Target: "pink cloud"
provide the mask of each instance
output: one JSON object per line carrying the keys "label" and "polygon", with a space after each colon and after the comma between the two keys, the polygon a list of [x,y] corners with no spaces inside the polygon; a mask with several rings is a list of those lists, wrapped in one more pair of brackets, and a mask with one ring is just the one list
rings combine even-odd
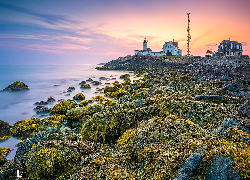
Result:
{"label": "pink cloud", "polygon": [[[24,46],[23,45],[22,49],[36,51],[48,52],[55,53],[75,53],[73,52],[68,52],[64,50],[88,50],[91,48],[84,46],[70,44],[54,45],[49,45],[33,44],[29,44]],[[78,54],[82,52],[77,52],[77,54]]]}

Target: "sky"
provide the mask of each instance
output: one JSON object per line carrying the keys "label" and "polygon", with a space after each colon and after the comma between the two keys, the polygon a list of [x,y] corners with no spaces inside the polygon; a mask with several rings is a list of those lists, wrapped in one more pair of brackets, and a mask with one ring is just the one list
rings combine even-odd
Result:
{"label": "sky", "polygon": [[0,0],[0,64],[26,65],[81,64],[95,64],[112,60],[128,55],[133,55],[135,50],[141,50],[144,37],[148,39],[148,47],[155,51],[161,51],[164,43],[170,41],[178,41],[179,47],[182,51],[183,55],[187,55],[187,13],[190,13],[191,55],[204,56],[207,50],[217,51],[217,46],[221,41],[230,39],[242,43],[243,47],[243,54],[249,55],[250,45],[250,23],[249,19],[250,15],[250,0]]}

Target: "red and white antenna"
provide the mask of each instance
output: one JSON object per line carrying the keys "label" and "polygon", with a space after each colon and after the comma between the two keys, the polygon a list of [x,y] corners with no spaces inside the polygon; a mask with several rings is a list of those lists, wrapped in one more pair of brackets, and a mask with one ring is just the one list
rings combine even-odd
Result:
{"label": "red and white antenna", "polygon": [[190,48],[190,39],[191,41],[190,28],[189,26],[190,22],[190,18],[189,17],[190,13],[187,13],[188,17],[188,27],[187,30],[188,34],[187,38],[188,36],[187,43],[187,56],[190,56],[191,55]]}

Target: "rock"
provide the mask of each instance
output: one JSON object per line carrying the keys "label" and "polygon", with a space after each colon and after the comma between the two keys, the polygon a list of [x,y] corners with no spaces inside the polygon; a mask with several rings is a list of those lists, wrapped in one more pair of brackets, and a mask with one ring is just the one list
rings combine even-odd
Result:
{"label": "rock", "polygon": [[47,99],[47,101],[48,103],[57,101],[51,96]]}
{"label": "rock", "polygon": [[92,81],[92,84],[95,85],[100,85],[102,83],[98,81]]}
{"label": "rock", "polygon": [[108,78],[104,77],[101,77],[98,79],[102,80],[106,80]]}
{"label": "rock", "polygon": [[226,118],[225,118],[221,125],[225,128],[228,128],[234,126],[238,126],[238,124],[234,119]]}
{"label": "rock", "polygon": [[136,100],[133,104],[136,106],[142,106],[143,104],[143,100]]}
{"label": "rock", "polygon": [[85,98],[85,96],[81,93],[76,94],[73,98],[75,100],[84,100]]}
{"label": "rock", "polygon": [[223,126],[221,127],[220,127],[213,131],[212,134],[217,134],[217,133],[225,131],[226,129],[230,127],[235,126],[240,130],[243,130],[241,131],[246,132],[250,134],[250,130],[246,130],[246,129],[238,124],[234,119],[226,118],[225,118],[221,125]]}
{"label": "rock", "polygon": [[238,92],[234,92],[230,93],[233,95],[231,96],[238,97],[245,99],[249,99],[250,98],[250,94],[248,92],[240,91]]}
{"label": "rock", "polygon": [[72,90],[68,89],[67,92],[72,92]]}
{"label": "rock", "polygon": [[69,87],[68,90],[75,90],[75,87]]}
{"label": "rock", "polygon": [[80,88],[91,88],[89,84],[82,84]]}
{"label": "rock", "polygon": [[29,87],[22,82],[18,81],[15,81],[15,82],[4,89],[0,91],[0,92],[5,91],[16,91],[29,90]]}
{"label": "rock", "polygon": [[37,112],[35,113],[49,113],[50,111],[51,110],[47,107],[42,106],[38,106],[35,108],[33,109]]}
{"label": "rock", "polygon": [[249,100],[245,103],[244,104],[244,105],[240,107],[238,113],[243,116],[248,116],[246,117],[250,118],[250,100]]}
{"label": "rock", "polygon": [[39,142],[41,143],[47,141],[55,139],[59,139],[57,135],[51,133],[45,132],[38,132],[34,137],[30,138],[28,138],[21,143],[17,149],[16,154],[14,160],[16,162],[25,162],[26,160],[26,156],[29,152],[32,146],[33,145]]}
{"label": "rock", "polygon": [[92,80],[94,79],[90,78],[85,81],[94,81]]}
{"label": "rock", "polygon": [[221,75],[220,80],[225,81],[230,81],[231,79],[231,77],[227,76],[222,76]]}
{"label": "rock", "polygon": [[48,101],[43,101],[37,102],[33,105],[46,105],[50,103],[51,102],[57,101],[51,96],[46,100]]}
{"label": "rock", "polygon": [[196,95],[195,98],[196,101],[207,100],[215,100],[222,101],[224,97],[223,96],[211,95]]}
{"label": "rock", "polygon": [[[235,160],[231,158],[218,155],[219,156],[215,156],[212,163],[212,166],[208,169],[206,177],[206,180],[240,180],[241,178],[239,174],[235,171],[230,170],[230,164]],[[234,179],[235,178],[237,179]]]}
{"label": "rock", "polygon": [[79,83],[79,85],[86,84],[86,81],[83,81]]}
{"label": "rock", "polygon": [[232,82],[232,83],[223,88],[222,90],[226,91],[227,90],[232,91],[236,91],[242,87],[242,85],[236,82]]}
{"label": "rock", "polygon": [[14,149],[6,148],[0,148],[0,165],[4,164],[7,160],[6,159],[7,155]]}
{"label": "rock", "polygon": [[198,169],[200,164],[203,157],[201,154],[197,153],[192,153],[194,154],[191,154],[185,163],[178,172],[176,176],[173,180],[187,180],[194,176],[196,173]]}
{"label": "rock", "polygon": [[37,102],[33,105],[45,105],[49,104],[45,101],[39,101],[41,102]]}
{"label": "rock", "polygon": [[8,136],[10,133],[10,127],[11,127],[8,123],[1,120],[0,121],[0,136]]}

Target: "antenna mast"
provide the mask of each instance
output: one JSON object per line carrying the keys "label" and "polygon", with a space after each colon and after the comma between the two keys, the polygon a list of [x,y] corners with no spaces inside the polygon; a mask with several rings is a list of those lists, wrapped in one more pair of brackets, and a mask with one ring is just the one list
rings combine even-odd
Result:
{"label": "antenna mast", "polygon": [[187,43],[187,56],[190,56],[191,55],[190,48],[190,39],[191,41],[190,28],[189,26],[190,22],[190,18],[189,17],[190,13],[187,13],[188,17],[188,27],[187,30],[188,34],[187,38],[188,36]]}

